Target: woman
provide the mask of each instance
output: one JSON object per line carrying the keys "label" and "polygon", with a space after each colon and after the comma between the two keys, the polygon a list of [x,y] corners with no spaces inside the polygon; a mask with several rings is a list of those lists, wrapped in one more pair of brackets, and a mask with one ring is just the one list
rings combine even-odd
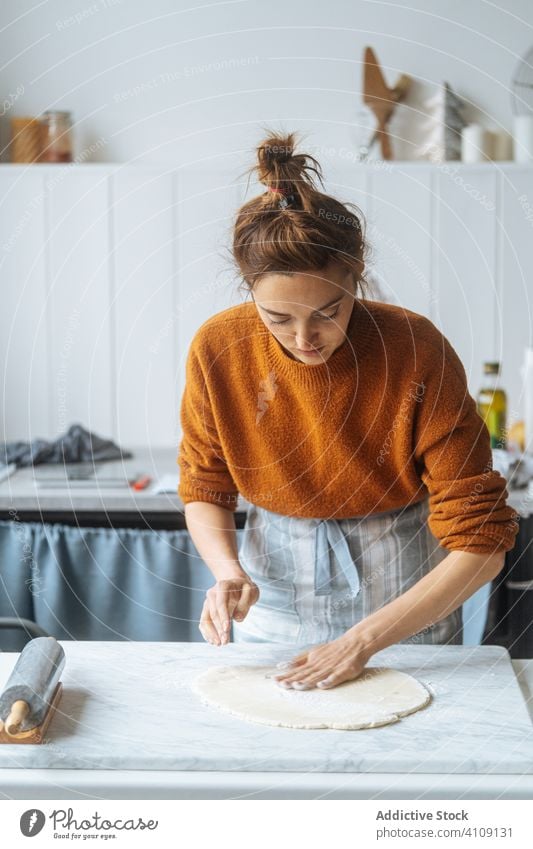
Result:
{"label": "woman", "polygon": [[[500,572],[518,529],[517,516],[507,504],[505,480],[492,467],[489,434],[468,391],[465,371],[454,349],[428,318],[408,310],[365,298],[364,259],[366,247],[359,212],[317,189],[321,166],[313,157],[294,153],[295,137],[271,135],[258,148],[257,174],[266,191],[240,208],[234,225],[234,257],[252,300],[214,315],[199,328],[190,347],[181,416],[183,434],[178,461],[181,469],[179,490],[192,539],[217,582],[207,593],[200,622],[201,634],[213,645],[227,644],[233,619],[234,641],[264,641],[309,647],[295,656],[275,679],[281,686],[298,688],[333,687],[358,676],[373,653],[397,642],[462,643],[461,604]],[[237,552],[234,514],[239,493],[250,503],[241,546]]]}

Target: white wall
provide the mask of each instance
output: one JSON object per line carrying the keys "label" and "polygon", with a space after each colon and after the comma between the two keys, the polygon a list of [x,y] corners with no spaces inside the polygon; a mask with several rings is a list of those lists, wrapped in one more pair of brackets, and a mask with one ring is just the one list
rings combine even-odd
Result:
{"label": "white wall", "polygon": [[308,0],[222,0],[206,3],[181,0],[54,0],[44,3],[24,0],[1,0],[1,93],[14,92],[21,82],[26,89],[13,108],[13,114],[35,114],[51,108],[71,109],[75,115],[78,153],[99,142],[103,145],[94,153],[97,161],[138,161],[181,163],[220,157],[238,168],[244,155],[257,140],[259,123],[279,124],[306,132],[312,143],[333,148],[353,147],[358,136],[354,124],[360,106],[361,60],[364,45],[374,45],[392,83],[401,71],[415,76],[420,85],[447,81],[472,104],[471,116],[484,115],[486,121],[511,129],[509,85],[517,58],[533,43],[533,9],[530,0],[507,0],[497,3],[475,0],[346,0],[313,3]]}
{"label": "white wall", "polygon": [[504,3],[504,11],[486,2],[411,2],[409,10],[397,2],[223,2],[198,5],[170,0],[24,3],[6,0],[0,6],[3,92],[7,94],[23,84],[24,93],[0,122],[5,142],[9,116],[59,108],[72,109],[76,120],[76,153],[104,162],[129,163],[128,167],[77,166],[73,169],[0,165],[0,275],[3,295],[0,316],[0,356],[4,365],[2,438],[53,437],[75,420],[124,444],[176,444],[179,432],[177,417],[187,345],[196,327],[209,314],[240,300],[228,253],[232,214],[246,194],[241,176],[264,126],[301,130],[322,161],[330,192],[359,204],[368,216],[378,278],[387,298],[431,317],[455,346],[464,362],[472,394],[478,390],[483,359],[502,359],[512,411],[524,412],[518,371],[524,345],[531,344],[533,169],[493,166],[456,171],[421,164],[387,169],[356,167],[349,157],[358,136],[354,123],[359,110],[360,61],[364,44],[374,45],[392,80],[404,71],[429,84],[447,80],[495,126],[511,127],[509,83],[517,58],[533,43],[533,8],[524,0]]}

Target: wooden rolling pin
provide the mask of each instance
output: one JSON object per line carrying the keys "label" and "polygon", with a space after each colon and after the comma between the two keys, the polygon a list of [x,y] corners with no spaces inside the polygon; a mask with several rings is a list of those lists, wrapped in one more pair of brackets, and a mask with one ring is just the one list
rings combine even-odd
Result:
{"label": "wooden rolling pin", "polygon": [[22,731],[28,731],[42,723],[48,710],[65,663],[64,650],[53,637],[38,637],[28,642],[21,653],[0,697],[0,719],[7,734],[11,737]]}

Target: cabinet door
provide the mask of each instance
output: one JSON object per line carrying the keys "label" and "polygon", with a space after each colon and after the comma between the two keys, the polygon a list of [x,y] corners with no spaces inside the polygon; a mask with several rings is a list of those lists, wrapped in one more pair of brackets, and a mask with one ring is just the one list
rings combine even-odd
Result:
{"label": "cabinet door", "polygon": [[49,305],[47,300],[45,202],[43,173],[30,172],[22,168],[0,169],[0,269],[2,301],[0,312],[0,362],[2,366],[2,389],[1,408],[3,412],[0,430],[2,441],[30,440],[38,434],[46,436],[50,431],[53,410],[58,401],[49,390],[50,370]]}
{"label": "cabinet door", "polygon": [[462,360],[468,379],[470,393],[475,396],[481,383],[483,361],[497,358],[494,333],[497,315],[496,245],[497,231],[496,197],[497,171],[462,167],[449,163],[438,168],[437,183],[438,201],[434,231],[436,258],[436,302],[435,323],[449,340]]}
{"label": "cabinet door", "polygon": [[376,272],[384,300],[404,307],[433,319],[435,296],[432,272],[433,246],[432,226],[434,215],[434,175],[432,169],[424,167],[411,167],[401,164],[389,169],[384,162],[382,169],[370,169],[371,220],[368,234],[372,247]]}
{"label": "cabinet door", "polygon": [[113,434],[112,398],[114,367],[112,352],[113,315],[110,285],[110,246],[108,188],[107,177],[70,167],[57,174],[51,170],[47,179],[47,232],[45,246],[48,259],[48,314],[51,361],[48,390],[51,398],[52,435],[57,436],[73,423],[80,423],[88,429],[104,435]]}
{"label": "cabinet door", "polygon": [[114,387],[112,398],[115,433],[120,444],[162,446],[174,444],[176,437],[176,388],[174,376],[178,351],[175,316],[175,242],[173,226],[175,214],[175,194],[172,174],[139,168],[120,171],[111,178],[111,188],[114,247],[112,252],[113,294],[113,371]]}
{"label": "cabinet door", "polygon": [[[231,252],[233,220],[237,209],[242,201],[243,186],[239,185],[235,178],[238,168],[230,174],[195,167],[177,173],[176,239],[178,263],[176,321],[177,340],[176,359],[178,396],[180,400],[184,386],[186,358],[193,335],[203,322],[216,313],[242,302],[245,294],[238,288],[240,280],[232,261]],[[181,430],[178,423],[178,439]]]}
{"label": "cabinet door", "polygon": [[524,402],[524,389],[520,372],[524,359],[524,348],[533,344],[533,169],[524,167],[520,168],[515,167],[502,173],[501,184],[501,215],[498,225],[498,241],[501,257],[498,281],[498,309],[496,327],[496,352],[502,356],[502,385],[507,389],[509,397],[509,420],[523,419],[525,413]]}

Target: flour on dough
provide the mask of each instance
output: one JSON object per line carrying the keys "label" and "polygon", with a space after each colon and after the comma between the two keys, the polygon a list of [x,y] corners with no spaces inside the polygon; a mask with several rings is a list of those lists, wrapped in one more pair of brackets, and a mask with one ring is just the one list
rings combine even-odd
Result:
{"label": "flour on dough", "polygon": [[273,666],[242,666],[212,667],[201,674],[192,682],[192,689],[204,703],[252,722],[292,728],[350,730],[375,727],[392,723],[426,706],[432,700],[429,691],[411,675],[389,668],[369,667],[356,679],[325,690],[318,688],[301,691],[282,687],[271,678],[281,671]]}

